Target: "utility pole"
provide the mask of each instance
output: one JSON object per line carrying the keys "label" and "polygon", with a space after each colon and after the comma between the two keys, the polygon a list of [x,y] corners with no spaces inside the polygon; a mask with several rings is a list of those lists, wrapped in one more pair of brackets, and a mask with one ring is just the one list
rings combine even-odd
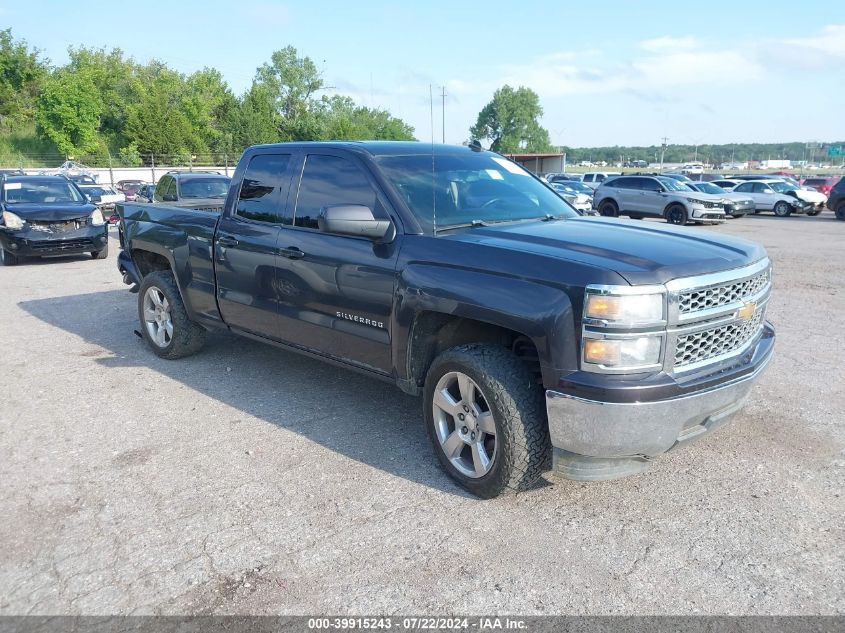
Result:
{"label": "utility pole", "polygon": [[662,139],[660,161],[660,172],[664,171],[663,170],[665,151],[667,147],[668,137],[663,136]]}
{"label": "utility pole", "polygon": [[445,99],[447,95],[445,90],[445,86],[441,86],[442,110],[442,143],[445,144]]}

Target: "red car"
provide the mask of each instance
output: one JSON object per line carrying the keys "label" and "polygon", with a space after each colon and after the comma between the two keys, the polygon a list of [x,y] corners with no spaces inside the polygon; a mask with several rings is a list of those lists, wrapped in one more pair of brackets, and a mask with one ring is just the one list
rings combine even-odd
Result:
{"label": "red car", "polygon": [[116,183],[117,190],[125,195],[126,201],[134,201],[137,193],[140,188],[145,182],[142,180],[121,180]]}
{"label": "red car", "polygon": [[808,177],[801,182],[802,186],[810,187],[825,195],[829,196],[832,189],[840,179],[839,177]]}

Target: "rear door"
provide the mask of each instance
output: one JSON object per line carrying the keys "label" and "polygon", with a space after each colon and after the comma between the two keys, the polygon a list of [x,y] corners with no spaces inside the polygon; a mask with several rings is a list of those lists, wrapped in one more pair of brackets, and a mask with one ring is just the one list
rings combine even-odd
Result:
{"label": "rear door", "polygon": [[749,181],[747,182],[741,183],[734,188],[732,192],[745,194],[754,201],[758,210],[771,208],[770,203],[765,200],[765,195],[759,192],[755,191],[755,183]]}
{"label": "rear door", "polygon": [[278,315],[280,288],[276,274],[277,244],[291,182],[293,157],[290,153],[268,153],[253,154],[245,170],[233,212],[221,218],[215,238],[214,250],[218,304],[223,320],[231,327],[269,338],[280,339]]}
{"label": "rear door", "polygon": [[278,283],[283,290],[280,296],[280,319],[283,338],[292,343],[387,374],[391,369],[390,333],[396,262],[401,242],[401,229],[390,244],[379,244],[367,238],[332,234],[321,231],[318,222],[322,209],[330,205],[357,204],[368,206],[377,218],[389,218],[398,229],[398,219],[389,209],[389,204],[366,166],[358,157],[346,152],[321,149],[307,154],[296,171],[301,175],[291,191],[288,217],[279,238]]}

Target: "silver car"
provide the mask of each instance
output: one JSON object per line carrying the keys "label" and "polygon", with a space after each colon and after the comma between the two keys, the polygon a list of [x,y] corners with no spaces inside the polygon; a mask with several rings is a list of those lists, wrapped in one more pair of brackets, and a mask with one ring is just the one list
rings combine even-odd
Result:
{"label": "silver car", "polygon": [[705,223],[720,223],[725,221],[725,197],[695,191],[682,183],[664,176],[619,176],[605,180],[596,190],[593,205],[602,216],[612,216],[627,215],[635,220],[647,217],[663,218],[671,224],[684,225],[691,221]]}
{"label": "silver car", "polygon": [[756,213],[772,210],[777,217],[786,217],[794,213],[803,213],[809,210],[813,212],[813,204],[800,196],[795,187],[781,180],[749,180],[736,186],[732,191],[748,196],[754,200],[756,205]]}
{"label": "silver car", "polygon": [[710,182],[702,181],[685,183],[689,187],[702,193],[706,193],[719,196],[726,200],[725,211],[727,217],[738,218],[750,213],[752,214],[756,212],[756,203],[749,195],[726,190],[719,186]]}

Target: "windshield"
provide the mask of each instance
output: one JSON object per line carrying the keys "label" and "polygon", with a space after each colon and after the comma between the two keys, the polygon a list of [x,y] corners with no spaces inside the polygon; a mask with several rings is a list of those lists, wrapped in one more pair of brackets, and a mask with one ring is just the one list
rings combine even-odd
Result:
{"label": "windshield", "polygon": [[212,178],[194,178],[185,180],[181,184],[181,197],[190,199],[207,198],[224,198],[228,195],[229,183],[228,179]]}
{"label": "windshield", "polygon": [[779,193],[785,193],[789,191],[799,190],[799,187],[786,182],[779,181],[769,183],[773,190]]}
{"label": "windshield", "polygon": [[714,194],[721,194],[725,193],[724,189],[716,185],[709,182],[700,182],[695,185],[696,189],[703,193]]}
{"label": "windshield", "polygon": [[6,182],[3,187],[4,201],[9,204],[44,204],[77,203],[84,202],[84,199],[75,186],[61,178],[55,181],[45,180]]}
{"label": "windshield", "polygon": [[577,192],[582,193],[588,194],[592,196],[594,194],[594,190],[587,185],[579,181],[566,181],[564,184]]}
{"label": "windshield", "polygon": [[674,191],[685,192],[692,191],[694,190],[683,183],[673,179],[669,177],[659,177],[658,179],[668,191]]}
{"label": "windshield", "polygon": [[83,192],[89,195],[93,196],[114,195],[114,191],[109,188],[105,187],[84,187]]}
{"label": "windshield", "polygon": [[520,166],[502,157],[489,153],[478,153],[467,150],[466,154],[381,156],[375,158],[380,168],[404,198],[426,231],[470,224],[475,221],[489,223],[545,218],[548,214],[555,217],[578,217],[574,209],[545,185]]}

